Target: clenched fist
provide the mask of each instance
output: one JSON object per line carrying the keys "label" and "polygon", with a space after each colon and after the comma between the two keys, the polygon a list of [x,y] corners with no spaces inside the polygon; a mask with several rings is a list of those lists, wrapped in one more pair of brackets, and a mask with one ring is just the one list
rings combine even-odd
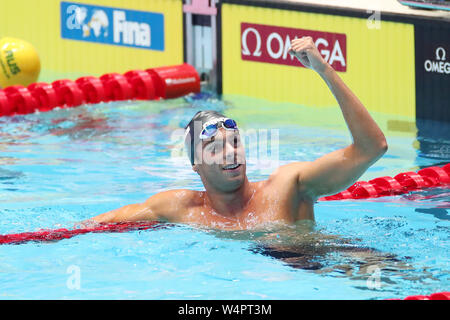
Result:
{"label": "clenched fist", "polygon": [[316,46],[311,37],[307,36],[299,39],[295,39],[291,41],[291,47],[289,51],[290,54],[295,56],[305,67],[310,68],[314,70],[320,74],[326,70],[329,65],[323,58],[319,52]]}

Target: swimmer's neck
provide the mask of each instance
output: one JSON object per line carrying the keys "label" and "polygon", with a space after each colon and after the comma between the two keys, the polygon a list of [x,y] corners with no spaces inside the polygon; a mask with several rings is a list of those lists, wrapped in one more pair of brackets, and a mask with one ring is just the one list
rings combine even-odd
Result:
{"label": "swimmer's neck", "polygon": [[205,194],[204,204],[213,209],[217,213],[226,217],[238,218],[247,205],[251,199],[255,191],[246,176],[244,182],[240,188],[232,192],[224,192],[216,190],[214,188],[205,186],[206,191]]}

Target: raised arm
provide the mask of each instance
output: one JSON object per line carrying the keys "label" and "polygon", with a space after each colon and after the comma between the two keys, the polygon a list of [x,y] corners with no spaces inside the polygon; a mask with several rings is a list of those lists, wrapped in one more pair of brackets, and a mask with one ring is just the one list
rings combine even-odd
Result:
{"label": "raised arm", "polygon": [[387,143],[383,133],[361,102],[346,85],[335,71],[322,57],[318,51],[311,37],[292,40],[290,53],[295,55],[301,63],[317,72],[322,77],[337,100],[354,142],[347,147],[330,153],[312,162],[295,163],[289,166],[298,176],[299,190],[308,194],[315,199],[321,196],[336,193],[346,188],[352,184],[374,163],[387,151]]}

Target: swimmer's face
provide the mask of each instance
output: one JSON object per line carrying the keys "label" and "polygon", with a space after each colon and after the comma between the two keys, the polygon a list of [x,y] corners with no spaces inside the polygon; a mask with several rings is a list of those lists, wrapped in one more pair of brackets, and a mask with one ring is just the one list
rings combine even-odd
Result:
{"label": "swimmer's face", "polygon": [[245,150],[242,144],[238,130],[227,130],[220,128],[217,134],[213,137],[199,142],[203,145],[197,147],[195,157],[197,162],[193,167],[194,171],[198,172],[201,177],[204,184],[212,185],[217,189],[225,191],[229,191],[240,187],[244,181],[246,169],[245,158]]}

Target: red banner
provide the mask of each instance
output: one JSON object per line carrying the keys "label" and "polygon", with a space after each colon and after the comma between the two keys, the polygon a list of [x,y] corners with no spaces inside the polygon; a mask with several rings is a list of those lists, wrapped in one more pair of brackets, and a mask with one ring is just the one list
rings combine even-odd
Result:
{"label": "red banner", "polygon": [[311,36],[313,40],[323,57],[336,71],[345,72],[347,67],[346,46],[346,34],[334,33],[290,28],[256,24],[241,23],[241,58],[244,60],[303,67],[299,60],[288,53],[290,46],[291,40],[305,36]]}

